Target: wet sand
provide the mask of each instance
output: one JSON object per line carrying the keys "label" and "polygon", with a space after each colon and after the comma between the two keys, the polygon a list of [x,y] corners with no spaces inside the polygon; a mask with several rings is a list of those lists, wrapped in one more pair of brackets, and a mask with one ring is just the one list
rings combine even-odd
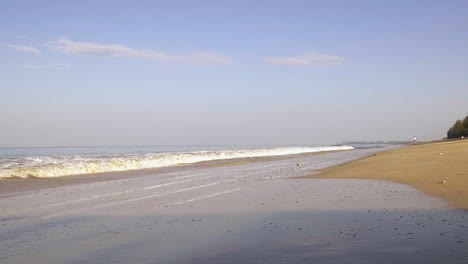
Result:
{"label": "wet sand", "polygon": [[468,210],[468,140],[460,140],[456,141],[440,142],[417,145],[413,145],[400,149],[379,153],[370,157],[349,163],[325,169],[317,174],[310,175],[306,178],[333,178],[356,179],[370,179],[387,180],[410,185],[419,189],[426,193],[446,200],[451,206],[462,209]]}
{"label": "wet sand", "polygon": [[327,167],[370,155],[378,150],[358,150],[350,152],[343,152],[320,155],[290,157],[285,159],[259,160],[255,162],[207,166],[186,166],[163,171],[143,173],[132,177],[8,193],[0,198],[0,263],[276,263],[466,263],[468,259],[466,248],[468,235],[467,212],[452,209],[442,200],[429,196],[410,186],[383,181],[335,179],[302,180],[297,178]]}

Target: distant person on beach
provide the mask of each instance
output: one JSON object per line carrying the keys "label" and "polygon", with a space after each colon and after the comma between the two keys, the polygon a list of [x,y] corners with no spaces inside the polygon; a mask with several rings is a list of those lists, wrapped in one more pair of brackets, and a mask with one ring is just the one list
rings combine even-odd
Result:
{"label": "distant person on beach", "polygon": [[414,136],[413,139],[413,144],[416,144],[416,136]]}

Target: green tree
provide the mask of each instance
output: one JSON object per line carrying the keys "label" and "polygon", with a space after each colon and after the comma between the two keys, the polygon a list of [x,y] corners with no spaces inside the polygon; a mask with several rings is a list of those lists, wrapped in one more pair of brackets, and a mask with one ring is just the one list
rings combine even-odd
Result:
{"label": "green tree", "polygon": [[454,124],[447,132],[447,138],[459,138],[463,136],[468,138],[468,115],[462,120],[457,120]]}
{"label": "green tree", "polygon": [[465,132],[463,134],[464,137],[468,137],[468,116],[467,114],[464,120],[463,118],[463,127],[465,128]]}
{"label": "green tree", "polygon": [[448,130],[447,135],[448,138],[460,138],[461,136],[465,136],[466,130],[463,124],[463,121],[461,120],[457,120],[453,126]]}
{"label": "green tree", "polygon": [[464,118],[463,123],[463,125],[465,129],[464,136],[467,137],[468,137],[468,115]]}

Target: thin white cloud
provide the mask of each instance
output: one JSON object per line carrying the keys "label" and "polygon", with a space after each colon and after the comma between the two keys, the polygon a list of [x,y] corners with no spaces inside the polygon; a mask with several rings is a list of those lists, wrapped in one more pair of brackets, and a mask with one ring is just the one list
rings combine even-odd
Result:
{"label": "thin white cloud", "polygon": [[60,70],[64,70],[71,69],[72,67],[72,65],[63,63],[51,63],[51,64],[33,65],[30,64],[20,65],[19,68],[24,69],[49,69]]}
{"label": "thin white cloud", "polygon": [[42,54],[42,52],[36,48],[35,48],[31,46],[22,45],[8,44],[4,44],[6,47],[19,52],[30,53],[38,55]]}
{"label": "thin white cloud", "polygon": [[342,57],[326,54],[307,54],[299,56],[281,57],[273,57],[265,59],[266,62],[272,64],[280,65],[303,66],[311,65],[315,66],[338,65],[342,65],[346,60]]}
{"label": "thin white cloud", "polygon": [[117,44],[101,44],[89,42],[78,42],[63,38],[58,39],[58,40],[51,42],[49,46],[54,49],[67,54],[88,56],[101,57],[121,57],[138,58],[168,63],[191,64],[227,64],[232,63],[232,59],[218,54],[207,52],[196,52],[186,55],[175,55],[148,49],[136,49]]}

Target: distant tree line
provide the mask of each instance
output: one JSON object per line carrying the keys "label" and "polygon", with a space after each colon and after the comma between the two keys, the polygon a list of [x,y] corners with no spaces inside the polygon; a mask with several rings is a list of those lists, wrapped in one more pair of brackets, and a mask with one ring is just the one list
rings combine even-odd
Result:
{"label": "distant tree line", "polygon": [[447,138],[455,138],[468,137],[468,115],[462,120],[457,120],[452,127],[448,130],[447,134]]}

